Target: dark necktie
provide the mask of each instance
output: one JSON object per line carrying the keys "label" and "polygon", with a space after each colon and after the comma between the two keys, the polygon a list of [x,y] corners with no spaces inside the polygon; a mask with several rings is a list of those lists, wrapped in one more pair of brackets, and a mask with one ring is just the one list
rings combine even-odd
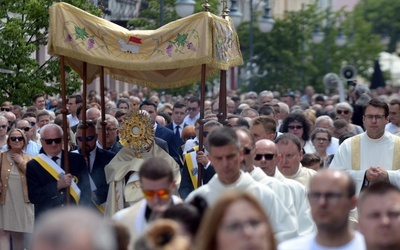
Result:
{"label": "dark necktie", "polygon": [[58,162],[57,161],[59,157],[55,156],[51,158],[58,166]]}
{"label": "dark necktie", "polygon": [[175,135],[178,140],[180,140],[180,131],[179,130],[180,126],[178,125],[175,127],[176,129]]}
{"label": "dark necktie", "polygon": [[89,174],[91,171],[90,156],[90,152],[87,153],[87,158],[88,168]]}

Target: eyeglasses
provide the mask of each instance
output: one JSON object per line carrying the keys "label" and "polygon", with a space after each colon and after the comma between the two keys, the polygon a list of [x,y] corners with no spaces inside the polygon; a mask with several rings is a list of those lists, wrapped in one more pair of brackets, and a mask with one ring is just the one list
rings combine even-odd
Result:
{"label": "eyeglasses", "polygon": [[383,115],[364,115],[364,117],[368,120],[373,120],[375,118],[376,120],[380,120],[385,118],[387,116]]}
{"label": "eyeglasses", "polygon": [[314,139],[314,140],[325,143],[326,142],[329,140],[326,138],[318,138],[320,137]]}
{"label": "eyeglasses", "polygon": [[170,196],[170,191],[166,189],[161,189],[159,190],[143,190],[144,197],[147,199],[152,199],[156,196],[161,199],[168,199]]}
{"label": "eyeglasses", "polygon": [[346,115],[350,113],[350,111],[348,110],[337,110],[336,113],[340,115],[342,114],[342,113]]}
{"label": "eyeglasses", "polygon": [[[92,141],[93,140],[95,136],[86,136],[86,141],[89,142],[87,141]],[[83,142],[83,137],[79,136],[78,135],[77,140],[81,142],[82,140]]]}
{"label": "eyeglasses", "polygon": [[5,129],[9,126],[5,125],[0,125],[1,130],[2,129]]}
{"label": "eyeglasses", "polygon": [[250,220],[242,222],[237,221],[235,222],[228,223],[222,226],[223,229],[228,232],[233,233],[242,233],[246,227],[250,227],[254,230],[258,229],[263,223],[263,221],[258,219],[250,219]]}
{"label": "eyeglasses", "polygon": [[206,138],[208,136],[209,132],[207,131],[203,131],[203,137]]}
{"label": "eyeglasses", "polygon": [[350,196],[346,193],[341,193],[329,192],[325,193],[315,192],[309,192],[308,194],[308,198],[310,203],[318,203],[320,200],[322,196],[326,202],[333,205],[334,204],[338,203],[339,201],[342,197],[346,197]]}
{"label": "eyeglasses", "polygon": [[296,130],[294,129],[299,130],[303,128],[303,126],[301,125],[297,125],[293,126],[288,126],[288,129],[292,130]]}
{"label": "eyeglasses", "polygon": [[246,155],[250,154],[251,150],[251,149],[247,147],[243,147],[243,154]]}
{"label": "eyeglasses", "polygon": [[31,126],[32,127],[36,125],[36,123],[34,122],[29,122]]}
{"label": "eyeglasses", "polygon": [[32,128],[28,127],[19,127],[17,128],[26,132],[27,132]]}
{"label": "eyeglasses", "polygon": [[275,154],[256,154],[254,158],[254,160],[259,161],[264,157],[265,160],[272,160],[274,158]]}
{"label": "eyeglasses", "polygon": [[1,111],[4,111],[9,112],[10,110],[10,108],[0,108]]}
{"label": "eyeglasses", "polygon": [[191,107],[193,108],[189,107],[188,106],[187,111],[196,111],[197,109],[198,108]]}
{"label": "eyeglasses", "polygon": [[[109,132],[113,132],[117,130],[117,128],[106,128],[106,131]],[[98,129],[101,130],[101,128]]]}
{"label": "eyeglasses", "polygon": [[193,139],[196,137],[194,136],[186,136],[184,139],[186,140]]}
{"label": "eyeglasses", "polygon": [[57,144],[61,143],[62,139],[63,138],[48,139],[41,138],[41,140],[46,141],[44,142],[48,145],[50,145],[54,142]]}
{"label": "eyeglasses", "polygon": [[22,137],[15,137],[14,136],[10,137],[11,141],[14,142],[18,140],[19,141],[23,141],[24,139],[24,137],[20,136]]}

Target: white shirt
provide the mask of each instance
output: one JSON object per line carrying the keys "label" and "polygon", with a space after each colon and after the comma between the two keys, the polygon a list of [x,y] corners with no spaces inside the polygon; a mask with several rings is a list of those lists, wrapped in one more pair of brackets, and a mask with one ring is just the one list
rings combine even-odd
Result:
{"label": "white shirt", "polygon": [[179,132],[181,138],[182,136],[182,132],[184,127],[184,123],[180,124],[179,125],[174,122],[173,123],[173,132],[175,136],[176,131],[176,127],[179,126]]}
{"label": "white shirt", "polygon": [[292,217],[296,218],[295,222],[296,220],[297,222],[297,214],[294,207],[294,203],[293,200],[289,187],[283,184],[283,183],[276,179],[265,174],[263,170],[262,169],[258,167],[254,167],[253,171],[249,173],[254,180],[258,182],[266,185],[272,189],[274,191],[276,195],[282,202],[285,206]]}
{"label": "white shirt", "polygon": [[198,139],[196,136],[194,139],[188,139],[184,145],[183,151],[183,155],[184,154],[193,149],[193,147],[197,146],[199,144]]}
{"label": "white shirt", "polygon": [[308,168],[302,166],[300,162],[298,170],[294,175],[290,176],[285,176],[286,178],[291,179],[297,181],[302,184],[307,188],[308,188],[312,177],[317,173],[315,170]]}
{"label": "white shirt", "polygon": [[385,129],[387,131],[393,134],[395,134],[399,132],[399,127],[390,122],[391,123],[386,124]]}
{"label": "white shirt", "polygon": [[290,190],[293,200],[295,209],[297,213],[297,216],[299,228],[298,231],[300,236],[308,235],[316,231],[316,227],[311,215],[311,211],[309,203],[307,196],[307,191],[306,187],[302,184],[294,180],[286,178],[281,174],[276,167],[275,173],[273,177],[288,186]]}
{"label": "white shirt", "polygon": [[363,235],[355,230],[355,237],[351,241],[346,244],[342,246],[336,247],[326,247],[319,244],[316,240],[316,235],[311,235],[303,237],[299,237],[282,243],[278,245],[278,250],[365,250],[366,248],[365,241]]}
{"label": "white shirt", "polygon": [[253,194],[263,207],[266,214],[270,220],[271,224],[275,231],[275,236],[278,242],[279,242],[296,237],[298,234],[296,225],[297,224],[286,209],[281,201],[268,186],[257,182],[247,173],[241,173],[240,177],[234,184],[226,185],[220,182],[217,174],[205,185],[202,186],[190,193],[186,200],[187,201],[193,200],[196,195],[199,195],[206,199],[209,206],[212,206],[222,195],[228,191],[247,191]]}
{"label": "white shirt", "polygon": [[335,138],[336,137],[331,137],[331,141],[329,145],[326,150],[327,154],[336,154],[337,150],[339,146],[339,139]]}
{"label": "white shirt", "polygon": [[72,127],[78,124],[79,122],[79,118],[76,116],[72,116],[72,114],[68,114],[67,117],[69,121],[69,126]]}
{"label": "white shirt", "polygon": [[314,146],[310,140],[306,141],[304,146],[303,148],[306,154],[307,153],[315,153],[316,151]]}
{"label": "white shirt", "polygon": [[195,126],[195,124],[196,120],[200,118],[200,111],[195,117],[191,118],[190,115],[187,115],[184,119],[183,123],[188,125],[189,126]]}

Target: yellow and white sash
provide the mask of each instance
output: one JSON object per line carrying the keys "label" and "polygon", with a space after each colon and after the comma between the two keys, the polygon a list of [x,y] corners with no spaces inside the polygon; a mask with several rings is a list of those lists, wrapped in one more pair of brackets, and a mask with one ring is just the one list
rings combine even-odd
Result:
{"label": "yellow and white sash", "polygon": [[[34,157],[34,159],[52,176],[58,181],[59,179],[60,181],[60,176],[64,175],[65,171],[59,166],[49,157],[42,153]],[[81,192],[79,188],[75,182],[75,180],[73,177],[70,188],[70,193],[74,199],[77,204],[79,204],[79,201]]]}
{"label": "yellow and white sash", "polygon": [[198,186],[198,166],[196,158],[198,149],[199,149],[199,146],[196,146],[192,148],[195,150],[186,153],[184,156],[185,160],[188,170],[190,177],[194,188],[195,190]]}

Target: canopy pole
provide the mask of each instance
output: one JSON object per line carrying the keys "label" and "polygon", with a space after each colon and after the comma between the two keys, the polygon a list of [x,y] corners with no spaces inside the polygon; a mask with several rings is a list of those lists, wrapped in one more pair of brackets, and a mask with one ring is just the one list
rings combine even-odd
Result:
{"label": "canopy pole", "polygon": [[[205,122],[204,117],[204,109],[205,109],[204,105],[205,99],[206,79],[206,64],[202,64],[201,76],[200,95],[200,108],[199,127],[199,136],[198,140],[199,142],[199,151],[204,151],[203,142],[203,126]],[[198,170],[197,183],[199,188],[202,184],[202,180],[203,168],[202,164],[198,163]]]}
{"label": "canopy pole", "polygon": [[101,109],[101,123],[100,123],[102,127],[101,134],[102,132],[102,141],[103,149],[106,150],[107,150],[106,139],[106,128],[107,122],[105,116],[105,104],[104,87],[105,83],[104,74],[104,66],[101,66],[100,75],[100,85]]}
{"label": "canopy pole", "polygon": [[227,90],[226,89],[226,77],[227,71],[225,70],[221,70],[220,75],[220,84],[219,103],[219,108],[218,119],[221,124],[226,125],[227,121],[226,120],[227,116],[226,101]]}
{"label": "canopy pole", "polygon": [[[62,104],[62,108],[61,112],[63,117],[62,121],[63,137],[63,147],[64,169],[66,173],[69,173],[69,167],[68,146],[67,119],[67,115],[68,111],[66,107],[67,100],[66,91],[65,67],[65,58],[64,56],[60,56],[60,63],[61,79],[62,91],[61,89]],[[70,203],[70,192],[69,188],[66,188],[66,195],[67,205],[71,204]]]}
{"label": "canopy pole", "polygon": [[[86,112],[87,98],[87,81],[88,83],[87,76],[87,62],[83,62],[83,79],[82,98],[82,112],[81,110],[82,118],[82,122],[83,126],[82,133],[82,145],[86,145],[86,131],[88,127],[87,124]],[[87,156],[86,147],[82,147],[84,148],[81,148],[82,152],[82,154],[85,158]]]}
{"label": "canopy pole", "polygon": [[[221,124],[226,125],[227,123],[227,119],[226,121],[227,116],[226,101],[227,90],[226,89],[226,81],[227,71],[225,70],[221,70],[220,73],[220,83],[219,104],[219,112],[217,116],[218,120]],[[222,13],[221,15],[223,19],[227,20],[228,14],[230,11],[228,7],[227,6],[227,0],[222,0]]]}

